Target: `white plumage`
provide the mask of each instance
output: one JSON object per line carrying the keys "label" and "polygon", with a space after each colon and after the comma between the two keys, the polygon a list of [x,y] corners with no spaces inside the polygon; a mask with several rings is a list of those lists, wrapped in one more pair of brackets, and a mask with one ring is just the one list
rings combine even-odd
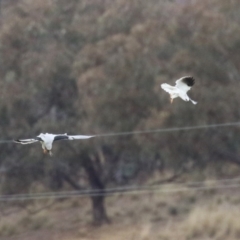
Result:
{"label": "white plumage", "polygon": [[71,140],[82,139],[86,139],[94,137],[94,135],[90,136],[91,135],[74,135],[60,134],[41,133],[36,137],[29,139],[20,139],[14,140],[14,142],[22,144],[30,144],[36,142],[40,142],[42,146],[44,154],[45,153],[49,153],[51,156],[52,154],[51,149],[52,151],[52,145],[54,141],[65,140]]}
{"label": "white plumage", "polygon": [[193,77],[187,76],[186,76],[177,80],[175,86],[172,86],[166,83],[161,84],[161,88],[170,94],[171,104],[173,100],[173,99],[179,97],[185,101],[190,101],[194,104],[197,104],[197,102],[191,99],[187,94],[187,93],[191,88],[194,84],[195,81]]}

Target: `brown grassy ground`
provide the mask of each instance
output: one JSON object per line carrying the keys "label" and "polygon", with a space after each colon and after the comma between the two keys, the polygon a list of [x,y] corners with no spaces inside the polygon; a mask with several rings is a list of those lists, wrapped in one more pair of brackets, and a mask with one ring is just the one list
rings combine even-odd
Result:
{"label": "brown grassy ground", "polygon": [[[111,196],[106,199],[107,211],[113,223],[99,227],[94,227],[91,223],[91,208],[89,199],[77,198],[51,202],[36,201],[22,208],[3,208],[0,221],[0,238],[3,240],[38,240],[42,239],[53,240],[120,240],[128,239],[131,240],[170,240],[174,239],[183,240],[198,239],[235,240],[240,239],[240,196],[238,193],[240,189],[193,191],[165,194],[156,192],[144,194]],[[37,211],[46,205],[48,207],[39,211]]]}

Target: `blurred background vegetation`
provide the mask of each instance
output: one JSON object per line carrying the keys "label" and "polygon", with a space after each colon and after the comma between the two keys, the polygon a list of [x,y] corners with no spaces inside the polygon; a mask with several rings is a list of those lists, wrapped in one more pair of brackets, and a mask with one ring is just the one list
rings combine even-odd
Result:
{"label": "blurred background vegetation", "polygon": [[[236,0],[203,0],[199,1],[181,0],[67,0],[1,0],[0,47],[0,124],[1,139],[24,138],[35,136],[41,132],[79,134],[92,134],[201,125],[239,121],[240,58],[240,3]],[[12,144],[0,144],[0,152],[1,194],[11,194],[31,192],[35,183],[43,185],[46,191],[69,189],[74,189],[114,186],[143,182],[155,174],[161,179],[170,172],[174,174],[182,169],[200,179],[216,176],[232,176],[239,173],[238,168],[228,166],[230,162],[239,165],[239,127],[222,128],[113,137],[103,137],[85,141],[57,143],[53,149],[53,158],[43,155],[40,145],[21,146]],[[164,82],[171,84],[184,75],[190,75],[196,78],[196,84],[189,94],[199,103],[195,106],[177,99],[171,105],[167,94],[161,90],[160,84]],[[97,186],[91,179],[91,172],[98,177]]]}

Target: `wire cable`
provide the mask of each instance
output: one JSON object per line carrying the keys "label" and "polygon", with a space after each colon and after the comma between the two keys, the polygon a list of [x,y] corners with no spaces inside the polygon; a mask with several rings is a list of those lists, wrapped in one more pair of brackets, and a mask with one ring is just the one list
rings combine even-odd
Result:
{"label": "wire cable", "polygon": [[156,193],[166,193],[164,194],[181,192],[192,191],[202,191],[218,189],[240,188],[240,183],[232,184],[226,185],[226,184],[214,186],[203,186],[193,187],[187,188],[187,187],[167,189],[155,188],[157,189],[141,189],[123,192],[107,192],[91,193],[85,194],[65,195],[61,195],[43,196],[39,196],[12,198],[0,198],[0,202],[19,201],[32,200],[53,199],[69,198],[78,197],[88,197],[103,196],[108,197],[106,196],[118,195],[116,194],[124,195],[145,194],[153,192]]}
{"label": "wire cable", "polygon": [[[74,196],[93,196],[100,194],[104,194],[123,193],[134,191],[153,191],[157,186],[130,186],[126,187],[110,188],[104,190],[92,189],[87,189],[79,191],[72,191],[56,193],[56,192],[37,193],[33,194],[27,194],[5,195],[0,196],[0,201],[9,201],[11,198],[11,201],[16,200],[32,199],[55,198],[64,198]],[[137,131],[121,132],[101,134],[93,135],[96,137],[101,137],[116,136],[125,135],[138,134],[157,133],[166,132],[181,131],[194,130],[211,128],[224,127],[239,126],[240,122],[227,122],[229,123],[212,124],[208,125],[204,125],[184,127],[180,127],[168,128],[148,130]],[[240,180],[239,178],[235,179],[218,180],[218,182],[227,183],[227,182],[238,181]],[[193,182],[191,183],[185,183],[185,185],[200,185],[204,182]],[[0,140],[0,144],[3,143],[14,142],[11,140]]]}
{"label": "wire cable", "polygon": [[180,131],[195,130],[211,128],[226,127],[239,126],[240,124],[240,122],[231,122],[227,123],[213,124],[205,125],[193,126],[181,127],[165,128],[149,130],[132,131],[109,133],[93,135],[96,137],[102,137],[128,135],[144,134],[153,133],[160,133],[169,132]]}
{"label": "wire cable", "polygon": [[[240,182],[240,178],[234,178],[236,179],[213,180],[202,182],[189,182],[181,184],[177,184],[180,186],[173,185],[175,186],[171,187],[172,184],[166,184],[150,186],[151,185],[143,186],[134,186],[126,187],[108,188],[103,190],[95,189],[91,189],[78,191],[74,191],[60,192],[59,193],[53,192],[29,194],[2,195],[0,195],[0,201],[22,201],[27,200],[46,199],[55,198],[53,199],[76,197],[80,197],[103,196],[107,196],[119,194],[133,194],[155,192],[160,192],[164,193],[179,192],[193,190],[205,190],[214,189],[231,188],[235,188],[240,187]],[[217,185],[211,185],[215,183],[222,183]],[[164,189],[167,185],[168,189]],[[210,185],[205,185],[209,183]]]}
{"label": "wire cable", "polygon": [[13,143],[13,140],[0,140],[0,144],[5,143]]}
{"label": "wire cable", "polygon": [[[142,134],[161,133],[169,132],[182,131],[196,130],[212,128],[227,127],[240,126],[240,122],[229,122],[227,123],[212,124],[206,125],[191,126],[183,127],[164,128],[159,129],[145,130],[134,131],[118,132],[107,133],[99,134],[92,135],[92,136],[97,137],[110,137],[114,136],[133,135]],[[0,144],[9,143],[14,143],[14,141],[12,140],[6,139],[2,139],[1,141],[0,139]]]}
{"label": "wire cable", "polygon": [[[21,194],[20,194],[0,195],[0,198],[20,197],[33,196],[40,196],[59,195],[63,195],[67,194],[70,195],[79,194],[86,193],[84,194],[93,193],[102,192],[103,190],[95,189],[81,189],[83,190],[72,191],[52,192],[33,193]],[[225,179],[201,181],[197,181],[182,183],[178,184],[178,185],[191,187],[194,186],[206,184],[214,184],[223,183],[227,184],[240,181],[240,178],[231,178],[229,179]],[[134,190],[150,188],[155,188],[161,186],[166,186],[177,185],[175,184],[170,183],[167,183],[159,185],[155,185],[135,186],[137,185],[127,186],[108,188],[104,189],[104,191],[105,192],[124,191]]]}

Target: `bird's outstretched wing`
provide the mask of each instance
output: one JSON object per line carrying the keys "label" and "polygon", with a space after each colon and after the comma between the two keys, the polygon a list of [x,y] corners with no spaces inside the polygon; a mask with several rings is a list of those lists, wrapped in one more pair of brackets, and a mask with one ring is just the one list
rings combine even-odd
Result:
{"label": "bird's outstretched wing", "polygon": [[37,137],[36,138],[28,139],[14,139],[13,142],[23,144],[31,144],[36,142],[41,141],[41,139]]}
{"label": "bird's outstretched wing", "polygon": [[164,83],[162,85],[161,83],[161,88],[167,92],[171,94],[175,92],[176,90],[176,88],[168,84]]}
{"label": "bird's outstretched wing", "polygon": [[54,137],[54,141],[65,140],[71,140],[84,139],[88,139],[96,136],[92,135],[70,135],[64,134],[62,135],[57,135]]}
{"label": "bird's outstretched wing", "polygon": [[194,85],[195,81],[195,79],[194,78],[190,76],[187,76],[182,78],[182,82],[186,84],[191,87]]}
{"label": "bird's outstretched wing", "polygon": [[176,83],[176,87],[180,89],[185,92],[189,91],[194,84],[195,82],[194,78],[189,76],[185,76],[187,77],[183,77],[177,80]]}

